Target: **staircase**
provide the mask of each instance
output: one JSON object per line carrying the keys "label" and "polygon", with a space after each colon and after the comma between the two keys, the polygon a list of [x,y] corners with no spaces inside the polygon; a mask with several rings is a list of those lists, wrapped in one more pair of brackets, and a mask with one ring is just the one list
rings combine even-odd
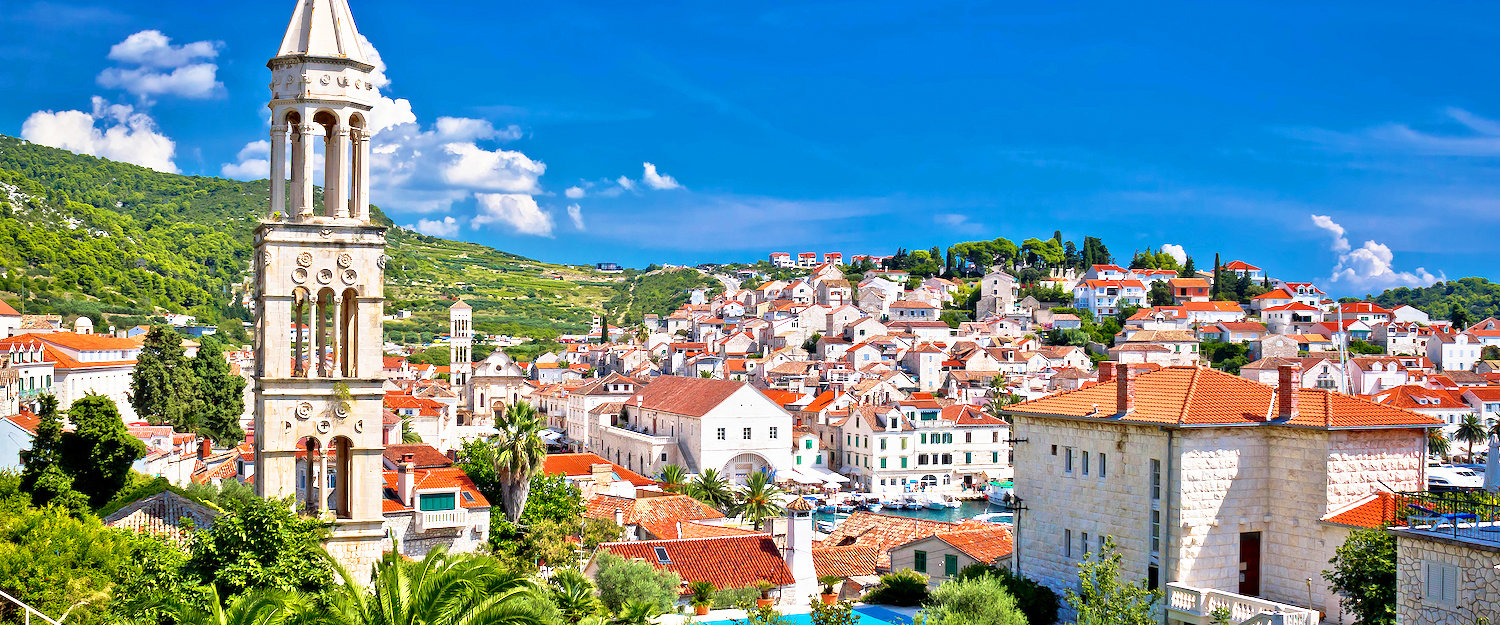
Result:
{"label": "staircase", "polygon": [[62,619],[66,619],[66,612],[60,619],[56,620],[50,618],[21,601],[3,591],[0,591],[0,597],[9,602],[14,604],[22,609],[23,613],[23,625],[30,625],[33,614],[43,622],[52,625],[60,625]]}

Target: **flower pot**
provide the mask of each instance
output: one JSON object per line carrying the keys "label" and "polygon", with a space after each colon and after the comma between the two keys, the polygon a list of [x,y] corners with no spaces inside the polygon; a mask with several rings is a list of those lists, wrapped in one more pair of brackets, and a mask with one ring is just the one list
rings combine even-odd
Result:
{"label": "flower pot", "polygon": [[769,598],[759,598],[756,602],[757,607],[762,608],[771,607],[773,604],[773,599]]}
{"label": "flower pot", "polygon": [[708,614],[710,606],[706,604],[699,605],[693,605],[695,616],[704,616]]}
{"label": "flower pot", "polygon": [[823,604],[828,605],[832,605],[836,603],[838,596],[836,593],[827,593],[825,594],[820,594],[820,598]]}

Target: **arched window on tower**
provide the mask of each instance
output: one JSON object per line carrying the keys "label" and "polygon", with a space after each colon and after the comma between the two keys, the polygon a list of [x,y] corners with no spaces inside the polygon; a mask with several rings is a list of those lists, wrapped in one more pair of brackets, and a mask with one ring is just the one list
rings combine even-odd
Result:
{"label": "arched window on tower", "polygon": [[314,123],[322,129],[324,138],[322,144],[324,159],[324,182],[323,187],[324,209],[323,215],[327,217],[342,217],[348,214],[348,140],[347,130],[343,127],[337,114],[323,109],[313,116]]}
{"label": "arched window on tower", "polygon": [[368,220],[369,167],[369,138],[366,131],[366,121],[360,113],[355,113],[350,116],[348,133],[350,146],[349,179],[349,200],[348,216],[363,220]]}
{"label": "arched window on tower", "polygon": [[302,287],[297,287],[293,292],[291,328],[292,336],[292,377],[307,377],[309,369],[309,360],[311,332],[310,317],[311,304],[309,291]]}
{"label": "arched window on tower", "polygon": [[330,500],[330,508],[337,518],[353,518],[351,491],[353,476],[353,442],[348,438],[341,435],[330,440],[331,466],[338,478],[333,485],[333,492]]}
{"label": "arched window on tower", "polygon": [[332,289],[326,287],[320,290],[316,304],[314,336],[314,348],[315,370],[318,377],[333,377],[336,370],[335,363],[337,352],[336,322],[338,318],[336,312],[338,299]]}
{"label": "arched window on tower", "polygon": [[303,456],[298,463],[298,485],[302,490],[299,505],[303,513],[316,514],[323,509],[321,502],[326,501],[326,489],[323,481],[324,451],[318,440],[312,437],[305,437],[298,441],[297,448],[303,452]]}
{"label": "arched window on tower", "polygon": [[356,377],[357,373],[358,353],[358,303],[357,292],[353,287],[344,290],[341,299],[339,342],[342,349],[340,361],[341,365],[340,372],[343,377]]}

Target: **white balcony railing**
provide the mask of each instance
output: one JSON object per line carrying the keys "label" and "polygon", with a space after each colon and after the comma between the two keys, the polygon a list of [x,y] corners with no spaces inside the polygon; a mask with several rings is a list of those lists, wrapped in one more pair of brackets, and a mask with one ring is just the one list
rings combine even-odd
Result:
{"label": "white balcony railing", "polygon": [[449,510],[445,511],[418,511],[416,519],[417,531],[422,532],[435,529],[464,527],[467,523],[466,512],[462,510]]}
{"label": "white balcony railing", "polygon": [[1230,623],[1242,624],[1263,614],[1277,614],[1285,625],[1317,625],[1320,619],[1318,611],[1217,590],[1197,588],[1176,583],[1168,583],[1166,590],[1166,605],[1171,617],[1192,625],[1205,625],[1211,622],[1211,615],[1216,609],[1225,608],[1231,613]]}

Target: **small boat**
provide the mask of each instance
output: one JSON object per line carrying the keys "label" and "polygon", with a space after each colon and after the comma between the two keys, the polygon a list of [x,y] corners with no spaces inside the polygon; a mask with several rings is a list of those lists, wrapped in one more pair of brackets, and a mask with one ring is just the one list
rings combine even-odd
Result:
{"label": "small boat", "polygon": [[1007,480],[1003,482],[995,481],[989,482],[986,486],[984,492],[987,501],[991,504],[999,506],[1007,506],[1013,487],[1013,481]]}
{"label": "small boat", "polygon": [[883,503],[879,500],[873,498],[865,501],[865,505],[868,510],[872,512],[879,512],[883,507]]}
{"label": "small boat", "polygon": [[837,525],[834,521],[817,521],[815,525],[817,531],[827,534],[833,532]]}
{"label": "small boat", "polygon": [[907,510],[919,510],[925,508],[925,504],[920,501],[914,496],[908,496],[901,507]]}
{"label": "small boat", "polygon": [[1014,513],[1010,512],[996,512],[994,513],[983,513],[972,517],[972,520],[993,523],[1014,524]]}
{"label": "small boat", "polygon": [[947,505],[942,495],[938,494],[930,494],[924,504],[927,509],[938,510],[947,509]]}

